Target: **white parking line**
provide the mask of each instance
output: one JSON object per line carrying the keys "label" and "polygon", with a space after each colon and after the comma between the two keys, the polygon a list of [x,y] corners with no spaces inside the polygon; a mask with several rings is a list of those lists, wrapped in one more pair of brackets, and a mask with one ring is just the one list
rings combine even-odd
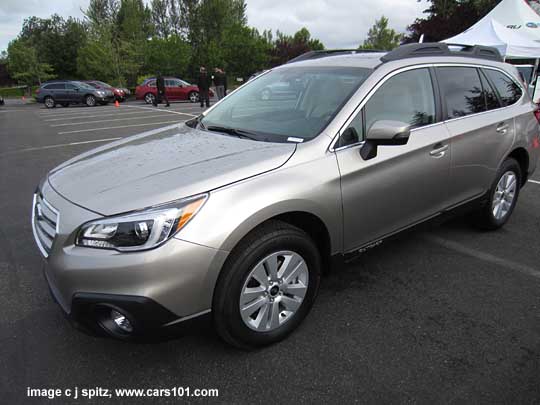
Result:
{"label": "white parking line", "polygon": [[88,118],[106,117],[113,116],[122,116],[127,115],[140,114],[141,113],[132,111],[127,111],[123,112],[119,111],[120,112],[92,115],[87,115],[71,116],[59,118],[47,119],[43,120],[46,122],[52,122],[66,120],[72,120]]}
{"label": "white parking line", "polygon": [[4,156],[9,155],[32,151],[42,150],[70,146],[74,146],[78,145],[95,143],[110,142],[117,140],[122,139],[121,137],[117,137],[113,138],[110,138],[95,140],[75,142],[60,144],[37,147],[26,148],[7,152],[0,154],[0,156]]}
{"label": "white parking line", "polygon": [[88,121],[71,123],[66,123],[51,125],[51,127],[57,127],[70,126],[83,125],[99,123],[104,122],[121,121],[148,118],[154,118],[163,117],[163,115],[161,114],[156,114],[152,115],[148,115],[138,116],[136,118],[132,117],[124,118],[117,118],[100,120]]}
{"label": "white parking line", "polygon": [[169,110],[156,107],[135,106],[129,105],[127,105],[124,107],[129,108],[135,108],[148,110],[165,112],[168,113],[180,115],[185,115],[193,117],[199,116],[187,113],[178,112],[173,110]]}
{"label": "white parking line", "polygon": [[96,107],[87,107],[83,108],[71,109],[68,111],[57,110],[55,111],[39,111],[37,112],[39,116],[43,117],[66,116],[74,115],[89,114],[95,114],[98,112],[95,110],[101,111],[105,110],[109,111],[113,111],[115,107],[113,106],[110,107],[106,106],[98,106]]}
{"label": "white parking line", "polygon": [[529,180],[527,181],[535,184],[540,184],[540,181],[533,180]]}
{"label": "white parking line", "polygon": [[425,239],[443,247],[468,256],[511,270],[513,270],[532,277],[540,278],[540,271],[534,268],[484,252],[468,247],[457,242],[448,240],[437,236],[426,236]]}
{"label": "white parking line", "polygon": [[68,134],[86,132],[98,131],[114,129],[121,129],[130,127],[134,127],[154,125],[168,124],[179,123],[184,122],[184,120],[176,120],[174,121],[169,121],[149,123],[137,124],[118,126],[98,128],[85,129],[79,130],[68,131],[62,132],[58,132],[59,135],[64,134]]}

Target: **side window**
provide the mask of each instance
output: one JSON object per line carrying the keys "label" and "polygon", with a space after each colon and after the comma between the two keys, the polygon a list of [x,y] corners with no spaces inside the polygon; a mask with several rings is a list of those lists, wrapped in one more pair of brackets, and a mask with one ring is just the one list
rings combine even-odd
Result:
{"label": "side window", "polygon": [[446,106],[446,114],[448,119],[460,117],[480,112],[487,111],[486,100],[483,91],[479,73],[476,68],[462,67],[437,67],[438,77]]}
{"label": "side window", "polygon": [[170,79],[165,79],[165,86],[168,87],[174,87],[174,81]]}
{"label": "side window", "polygon": [[489,69],[484,69],[484,71],[490,79],[494,84],[497,91],[502,101],[505,106],[511,105],[517,102],[521,98],[522,92],[521,88],[509,77],[501,72],[495,70]]}
{"label": "side window", "polygon": [[491,85],[485,77],[483,73],[479,76],[481,76],[481,81],[485,99],[487,107],[487,110],[491,110],[496,109],[501,107],[499,100],[496,93]]}
{"label": "side window", "polygon": [[431,124],[435,122],[435,104],[433,87],[430,74],[428,69],[416,69],[409,71],[400,73],[386,81],[367,102],[364,108],[365,123],[364,127],[367,132],[376,121],[383,120],[389,120],[398,121],[410,124],[412,128],[420,127]]}
{"label": "side window", "polygon": [[66,83],[66,89],[71,90],[77,89],[76,88],[76,86],[70,83]]}
{"label": "side window", "polygon": [[148,82],[147,86],[152,87],[156,87],[156,81],[154,80],[152,80]]}
{"label": "side window", "polygon": [[404,72],[390,78],[373,94],[364,107],[356,116],[343,133],[338,145],[341,147],[357,143],[365,139],[365,135],[369,129],[376,121],[385,120],[400,121],[409,124],[412,128],[416,128],[435,123],[435,107],[434,92],[430,74],[428,69],[423,68]]}
{"label": "side window", "polygon": [[55,84],[50,84],[45,87],[46,89],[51,90],[63,90],[65,87],[65,85],[61,83],[57,83]]}

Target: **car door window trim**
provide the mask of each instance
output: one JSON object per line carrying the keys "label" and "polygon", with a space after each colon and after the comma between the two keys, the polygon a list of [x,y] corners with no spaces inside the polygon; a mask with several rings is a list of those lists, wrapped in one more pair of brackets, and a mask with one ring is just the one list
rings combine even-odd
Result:
{"label": "car door window trim", "polygon": [[[332,153],[337,151],[346,149],[352,147],[363,145],[365,141],[340,147],[336,147],[343,130],[347,128],[352,121],[356,116],[359,110],[361,110],[377,90],[388,80],[397,74],[411,70],[426,68],[434,68],[436,72],[436,67],[469,67],[479,69],[491,69],[502,73],[510,78],[513,82],[517,84],[521,91],[521,96],[514,104],[507,106],[503,106],[499,108],[472,114],[462,117],[458,117],[444,120],[428,125],[412,129],[411,132],[412,133],[419,129],[429,128],[429,127],[484,114],[496,112],[502,109],[511,107],[519,103],[523,98],[525,93],[522,85],[517,81],[507,72],[502,69],[492,66],[478,64],[456,63],[446,63],[434,63],[414,65],[401,68],[391,72],[385,76],[374,86],[371,89],[354,110],[337,132],[329,144],[328,151]],[[442,101],[444,94],[440,92],[442,107],[445,105]],[[440,86],[438,78],[437,80],[437,86]]]}

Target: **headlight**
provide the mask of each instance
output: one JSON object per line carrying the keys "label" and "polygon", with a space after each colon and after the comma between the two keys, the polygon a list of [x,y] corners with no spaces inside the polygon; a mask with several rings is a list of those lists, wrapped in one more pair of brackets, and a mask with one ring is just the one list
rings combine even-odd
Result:
{"label": "headlight", "polygon": [[105,95],[105,93],[103,91],[99,90],[98,89],[97,94],[101,96]]}
{"label": "headlight", "polygon": [[114,249],[120,251],[137,251],[149,249],[159,246],[170,238],[186,225],[191,218],[195,216],[208,197],[206,194],[155,207],[144,210],[89,222],[83,225],[77,234],[76,245],[104,249]]}

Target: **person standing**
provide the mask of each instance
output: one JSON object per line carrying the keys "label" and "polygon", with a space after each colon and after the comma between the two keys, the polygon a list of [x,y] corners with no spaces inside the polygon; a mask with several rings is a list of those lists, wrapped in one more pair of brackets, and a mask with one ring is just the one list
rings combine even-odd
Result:
{"label": "person standing", "polygon": [[166,101],[166,107],[169,107],[170,105],[166,92],[165,81],[164,77],[160,74],[162,73],[158,71],[156,79],[157,95],[154,102],[154,106],[156,106],[161,103],[163,99]]}
{"label": "person standing", "polygon": [[211,79],[207,72],[205,67],[201,65],[198,80],[199,95],[200,105],[203,108],[206,103],[206,107],[210,107],[209,95],[209,91],[211,83]]}
{"label": "person standing", "polygon": [[220,100],[225,97],[226,93],[227,83],[227,81],[225,73],[222,69],[218,68],[215,68],[214,79],[214,84],[216,88],[216,92],[217,94],[218,100]]}

